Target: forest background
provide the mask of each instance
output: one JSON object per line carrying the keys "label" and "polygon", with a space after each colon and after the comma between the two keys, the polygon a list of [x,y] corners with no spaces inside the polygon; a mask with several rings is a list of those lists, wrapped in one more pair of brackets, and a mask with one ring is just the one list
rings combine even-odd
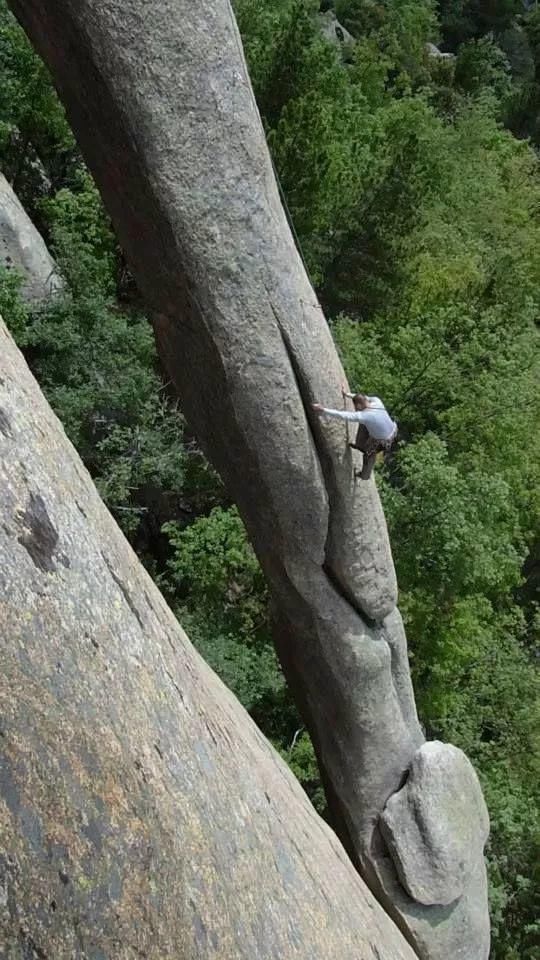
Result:
{"label": "forest background", "polygon": [[[488,853],[495,960],[538,960],[540,871],[538,642],[540,633],[540,318],[540,11],[513,0],[334,0],[238,0],[235,5],[252,80],[289,216],[352,386],[382,396],[401,426],[398,450],[376,474],[390,530],[420,716],[428,737],[451,741],[466,750],[479,772],[493,823]],[[139,296],[44,67],[0,0],[0,166],[53,252],[65,281],[65,293],[45,308],[31,310],[21,299],[19,278],[0,269],[0,310],[111,511],[204,657],[228,684],[290,765],[323,816],[326,808],[312,747],[283,681],[271,644],[264,582],[234,505],[199,449],[160,374],[151,331]]]}

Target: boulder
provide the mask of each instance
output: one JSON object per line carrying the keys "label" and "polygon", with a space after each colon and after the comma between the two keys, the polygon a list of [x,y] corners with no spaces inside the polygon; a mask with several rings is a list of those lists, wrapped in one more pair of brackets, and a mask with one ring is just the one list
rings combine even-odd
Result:
{"label": "boulder", "polygon": [[41,235],[34,225],[5,177],[0,172],[0,265],[9,270],[15,270],[23,276],[22,296],[24,300],[32,304],[40,303],[61,290],[63,285],[55,264]]}
{"label": "boulder", "polygon": [[448,52],[444,52],[439,49],[434,43],[429,42],[425,44],[425,49],[428,56],[432,58],[441,59],[454,59],[455,54]]}
{"label": "boulder", "polygon": [[415,754],[406,784],[389,799],[381,819],[381,828],[402,885],[414,900],[425,905],[449,905],[463,894],[467,882],[475,871],[489,833],[489,818],[476,773],[464,753],[456,747],[435,741],[424,744]]}
{"label": "boulder", "polygon": [[328,10],[318,15],[321,33],[328,41],[339,47],[349,43],[354,43],[355,39],[345,27],[341,24],[332,10]]}

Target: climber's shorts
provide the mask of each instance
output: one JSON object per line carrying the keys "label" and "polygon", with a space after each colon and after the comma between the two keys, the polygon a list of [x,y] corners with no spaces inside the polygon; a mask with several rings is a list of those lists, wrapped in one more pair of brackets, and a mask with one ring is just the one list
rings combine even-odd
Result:
{"label": "climber's shorts", "polygon": [[387,453],[390,451],[397,438],[398,431],[397,426],[390,437],[384,440],[379,439],[369,436],[365,439],[363,447],[365,454],[368,455],[376,454],[380,452]]}

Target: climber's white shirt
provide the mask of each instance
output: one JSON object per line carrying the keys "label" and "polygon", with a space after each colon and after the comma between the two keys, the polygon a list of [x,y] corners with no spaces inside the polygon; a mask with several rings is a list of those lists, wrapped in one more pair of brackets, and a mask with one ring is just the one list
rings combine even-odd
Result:
{"label": "climber's white shirt", "polygon": [[390,417],[380,398],[370,395],[367,399],[370,405],[367,409],[360,411],[348,411],[323,408],[322,414],[328,417],[364,424],[371,436],[378,440],[389,440],[397,429],[397,425]]}

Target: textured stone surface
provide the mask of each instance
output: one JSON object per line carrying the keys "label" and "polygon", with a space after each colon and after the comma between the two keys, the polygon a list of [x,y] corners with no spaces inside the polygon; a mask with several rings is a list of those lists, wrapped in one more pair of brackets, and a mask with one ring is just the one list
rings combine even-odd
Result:
{"label": "textured stone surface", "polygon": [[413,951],[363,883],[332,832],[316,814],[294,777],[234,698],[199,657],[100,500],[89,477],[0,322],[0,817],[0,957],[9,958],[115,960],[264,960],[294,958],[301,960],[415,960]]}
{"label": "textured stone surface", "polygon": [[[405,636],[395,609],[397,590],[386,527],[374,482],[355,482],[345,425],[313,417],[313,400],[339,406],[344,377],[329,330],[297,252],[282,208],[233,16],[228,0],[198,3],[187,0],[154,0],[151,17],[143,0],[9,0],[48,63],[138,283],[150,306],[160,354],[186,415],[238,506],[269,582],[274,613],[276,645],[288,680],[314,740],[337,831],[372,887],[407,930],[422,958],[432,960],[438,935],[427,917],[418,922],[407,904],[398,906],[385,892],[377,848],[379,817],[389,797],[396,792],[423,738],[416,717],[408,673]],[[455,943],[464,930],[456,920]]]}
{"label": "textured stone surface", "polygon": [[383,832],[403,885],[412,898],[424,904],[448,905],[461,895],[487,840],[489,829],[489,819],[478,778],[470,762],[462,751],[450,745],[434,741],[422,745],[414,758],[407,781],[403,788],[390,798],[381,819]]}
{"label": "textured stone surface", "polygon": [[455,59],[455,55],[453,53],[441,51],[435,44],[429,42],[425,44],[425,49],[428,56],[432,58],[439,59],[446,59],[450,60]]}
{"label": "textured stone surface", "polygon": [[392,658],[380,625],[395,607],[396,583],[386,527],[374,482],[356,483],[344,425],[319,421],[310,403],[324,397],[332,406],[340,403],[343,372],[326,322],[296,249],[282,208],[230,5],[222,0],[206,5],[160,0],[150,24],[143,0],[12,4],[51,67],[74,128],[108,208],[139,285],[152,310],[159,350],[187,417],[236,501],[269,581],[276,613],[278,647],[331,781],[339,785],[339,805],[354,822],[365,847],[388,795],[394,791],[422,738],[417,724],[406,721],[392,672]]}
{"label": "textured stone surface", "polygon": [[341,24],[332,9],[318,15],[319,22],[322,35],[330,42],[339,48],[344,44],[354,43],[355,39],[345,27]]}
{"label": "textured stone surface", "polygon": [[431,960],[488,960],[490,952],[490,932],[486,868],[482,856],[477,859],[472,873],[466,882],[462,896],[448,906],[436,905],[427,906],[411,899],[397,878],[394,862],[388,852],[381,848],[377,858],[377,877],[385,893],[377,896],[380,902],[388,905],[389,912],[395,914],[402,929],[413,933],[414,947],[419,957]]}
{"label": "textured stone surface", "polygon": [[[419,944],[425,943],[430,957],[440,960],[450,957],[483,960],[489,956],[489,928],[487,908],[487,886],[483,849],[489,833],[489,818],[476,773],[464,753],[453,746],[435,741],[424,744],[415,755],[405,785],[389,799],[381,819],[381,828],[390,858],[403,888],[416,904],[398,892],[388,863],[382,864],[391,897],[410,918],[409,923],[414,926]],[[433,927],[437,932],[437,940],[432,940]]]}
{"label": "textured stone surface", "polygon": [[157,339],[180,393],[185,413],[233,491],[260,552],[279,557],[280,575],[288,579],[288,568],[327,564],[356,606],[378,622],[395,607],[397,588],[385,524],[374,483],[355,483],[343,425],[322,423],[309,407],[316,399],[339,405],[344,375],[326,322],[299,257],[282,208],[231,9],[224,0],[208,5],[160,0],[150,31],[143,0],[45,3],[13,3],[27,27],[35,21],[35,40],[53,69],[72,122],[105,199],[140,286],[156,316]]}
{"label": "textured stone surface", "polygon": [[25,300],[31,303],[40,303],[62,288],[62,282],[43,239],[30,219],[5,177],[0,172],[0,264],[10,270],[15,270],[24,276],[22,294]]}

